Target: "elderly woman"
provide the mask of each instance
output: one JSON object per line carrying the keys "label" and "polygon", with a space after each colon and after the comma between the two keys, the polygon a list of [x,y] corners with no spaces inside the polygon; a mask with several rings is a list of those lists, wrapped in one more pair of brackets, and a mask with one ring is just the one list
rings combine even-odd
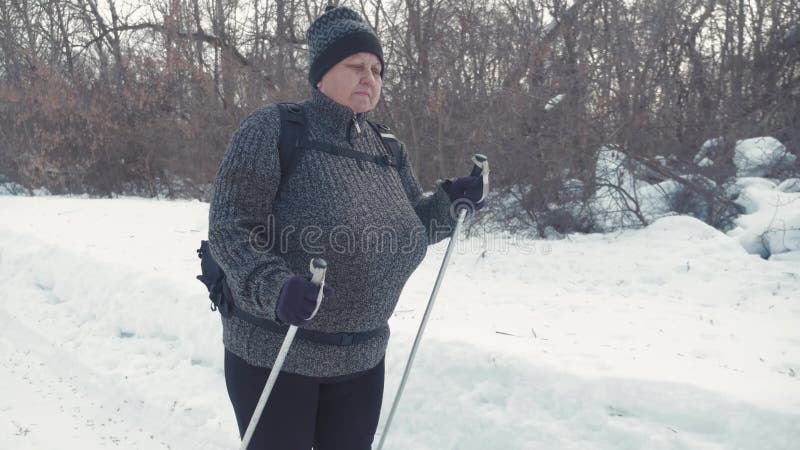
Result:
{"label": "elderly woman", "polygon": [[[425,256],[427,246],[450,235],[455,220],[450,207],[456,201],[477,201],[482,195],[482,181],[477,177],[466,177],[437,182],[435,192],[423,195],[403,147],[395,164],[383,165],[352,155],[382,156],[388,153],[378,129],[367,123],[367,116],[380,99],[385,64],[379,38],[357,13],[345,7],[328,8],[308,29],[311,98],[297,105],[305,121],[306,146],[289,177],[283,180],[278,148],[282,122],[278,104],[264,105],[244,119],[232,138],[215,179],[209,215],[209,248],[224,273],[234,306],[246,314],[222,317],[226,383],[240,431],[243,436],[289,324],[301,327],[286,359],[249,447],[283,450],[363,450],[371,447],[380,414],[384,379],[384,358],[389,336],[388,323],[406,281]],[[315,256],[323,257],[329,265],[321,308],[310,321],[319,287],[306,276],[309,259]],[[347,150],[343,152],[316,151],[327,147]]]}

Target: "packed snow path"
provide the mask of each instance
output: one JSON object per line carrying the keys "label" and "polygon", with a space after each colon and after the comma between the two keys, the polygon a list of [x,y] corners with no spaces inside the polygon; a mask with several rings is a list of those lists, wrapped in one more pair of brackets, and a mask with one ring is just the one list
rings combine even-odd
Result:
{"label": "packed snow path", "polygon": [[[386,446],[390,449],[796,449],[800,436],[800,267],[792,261],[765,261],[744,251],[737,241],[689,217],[661,219],[644,230],[602,235],[571,236],[561,241],[516,240],[502,235],[476,236],[460,242],[445,280]],[[193,278],[200,268],[194,251],[207,229],[207,204],[126,198],[107,200],[49,197],[0,197],[0,392],[0,449],[84,449],[107,448],[156,449],[228,449],[237,447],[236,425],[227,397],[222,370],[221,327],[216,313],[209,312],[203,286]],[[387,357],[386,414],[447,243],[434,245],[407,285],[391,323],[393,335]]]}

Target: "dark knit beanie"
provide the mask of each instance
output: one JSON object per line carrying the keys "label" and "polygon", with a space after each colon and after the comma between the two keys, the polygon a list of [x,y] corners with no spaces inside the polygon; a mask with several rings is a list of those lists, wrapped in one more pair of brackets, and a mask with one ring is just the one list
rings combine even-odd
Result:
{"label": "dark knit beanie", "polygon": [[357,12],[345,7],[334,7],[329,5],[324,13],[311,24],[307,31],[307,35],[309,54],[309,81],[314,87],[328,70],[344,59],[356,53],[363,52],[371,53],[377,56],[381,63],[381,78],[385,68],[380,40],[372,29]]}

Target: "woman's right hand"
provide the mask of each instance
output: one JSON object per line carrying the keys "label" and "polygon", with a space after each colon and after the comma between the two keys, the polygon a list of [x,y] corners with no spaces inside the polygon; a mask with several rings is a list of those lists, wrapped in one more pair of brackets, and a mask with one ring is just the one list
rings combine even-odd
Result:
{"label": "woman's right hand", "polygon": [[[284,323],[297,326],[307,323],[317,306],[317,298],[319,291],[319,286],[311,282],[309,276],[299,276],[295,275],[288,279],[283,285],[277,302],[276,313],[278,319]],[[334,295],[334,291],[332,287],[328,286],[324,286],[323,297],[330,300]]]}

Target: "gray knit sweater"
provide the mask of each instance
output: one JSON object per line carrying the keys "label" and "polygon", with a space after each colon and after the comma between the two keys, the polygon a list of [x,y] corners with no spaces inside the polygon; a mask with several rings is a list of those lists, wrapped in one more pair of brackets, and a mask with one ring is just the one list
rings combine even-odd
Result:
{"label": "gray knit sweater", "polygon": [[[323,257],[329,265],[325,283],[335,289],[335,297],[324,300],[316,318],[303,327],[324,332],[356,332],[380,328],[384,331],[367,341],[351,346],[333,346],[295,339],[282,370],[314,377],[331,377],[355,373],[375,367],[384,356],[389,336],[388,323],[405,282],[426,255],[427,246],[451,235],[455,222],[449,197],[438,182],[434,192],[423,194],[404,148],[402,170],[307,149],[275,199],[281,175],[277,145],[281,125],[277,105],[265,105],[245,118],[231,139],[214,183],[209,212],[209,239],[211,252],[226,274],[236,305],[252,315],[276,321],[276,303],[283,283],[293,275],[306,275],[311,257]],[[352,148],[370,154],[388,154],[379,137],[366,122],[366,113],[356,114],[314,89],[310,100],[303,102],[309,139]],[[253,365],[267,367],[273,365],[284,336],[235,318],[222,318],[224,347]]]}

